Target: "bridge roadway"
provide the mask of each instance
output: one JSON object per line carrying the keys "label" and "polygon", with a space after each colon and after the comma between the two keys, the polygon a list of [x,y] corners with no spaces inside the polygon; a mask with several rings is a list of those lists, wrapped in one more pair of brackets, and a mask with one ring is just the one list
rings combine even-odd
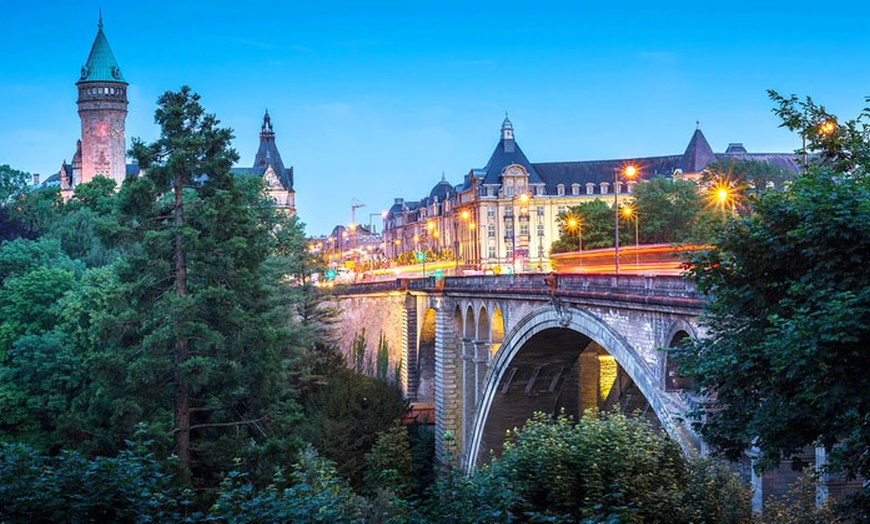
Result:
{"label": "bridge roadway", "polygon": [[501,450],[506,430],[521,425],[534,411],[565,412],[578,416],[590,409],[620,409],[639,413],[667,431],[685,450],[700,448],[700,441],[684,419],[688,397],[681,388],[685,385],[664,351],[686,337],[703,335],[698,319],[702,301],[692,282],[673,276],[558,274],[518,274],[397,280],[356,284],[334,289],[333,298],[340,312],[342,346],[349,351],[354,338],[365,335],[370,362],[376,361],[375,353],[382,340],[388,349],[390,365],[410,400],[421,405],[434,405],[437,456],[445,461],[455,448],[464,467],[470,470]]}

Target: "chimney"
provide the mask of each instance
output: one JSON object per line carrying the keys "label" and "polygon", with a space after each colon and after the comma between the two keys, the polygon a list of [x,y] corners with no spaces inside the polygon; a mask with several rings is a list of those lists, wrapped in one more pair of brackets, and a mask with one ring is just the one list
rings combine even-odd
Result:
{"label": "chimney", "polygon": [[40,176],[38,173],[34,173],[32,176],[32,184],[35,186],[39,184],[40,182]]}

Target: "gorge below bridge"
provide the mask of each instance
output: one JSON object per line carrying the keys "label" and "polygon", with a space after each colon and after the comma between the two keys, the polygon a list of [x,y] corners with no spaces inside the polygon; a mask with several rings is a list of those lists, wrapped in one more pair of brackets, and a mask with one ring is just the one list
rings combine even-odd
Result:
{"label": "gorge below bridge", "polygon": [[387,351],[390,368],[399,381],[406,396],[416,406],[433,406],[437,457],[443,460],[456,451],[465,470],[470,470],[501,451],[507,430],[520,426],[537,410],[553,414],[563,412],[578,417],[589,409],[609,410],[616,408],[646,417],[652,424],[665,430],[686,452],[702,445],[684,415],[689,410],[682,380],[663,349],[675,346],[684,338],[702,335],[698,321],[702,300],[693,283],[676,276],[544,274],[519,274],[395,280],[351,285],[334,291],[333,299],[339,310],[341,347],[347,351],[363,336],[369,363]]}

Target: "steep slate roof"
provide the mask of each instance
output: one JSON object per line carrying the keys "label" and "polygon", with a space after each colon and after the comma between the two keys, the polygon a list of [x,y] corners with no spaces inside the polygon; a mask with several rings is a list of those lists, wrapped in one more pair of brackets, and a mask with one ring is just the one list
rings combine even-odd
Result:
{"label": "steep slate roof", "polygon": [[516,142],[513,133],[513,127],[511,121],[506,117],[501,130],[501,138],[485,167],[479,170],[474,170],[474,177],[483,179],[482,183],[497,185],[502,183],[500,178],[505,168],[514,164],[519,164],[529,173],[529,184],[540,184],[544,182]]}
{"label": "steep slate roof", "polygon": [[260,135],[260,142],[259,147],[254,159],[253,172],[265,173],[266,170],[270,165],[284,188],[289,191],[293,191],[293,171],[292,166],[289,170],[285,168],[279,152],[275,143],[275,136],[268,111],[266,111],[264,117]]}
{"label": "steep slate roof", "polygon": [[[591,182],[597,186],[604,181],[612,184],[614,174],[629,165],[637,167],[639,178],[644,180],[658,176],[672,176],[677,168],[686,173],[696,173],[702,171],[708,164],[720,160],[749,160],[767,163],[781,170],[794,173],[799,172],[801,168],[794,154],[788,153],[747,153],[743,145],[731,144],[727,153],[714,153],[700,129],[696,129],[683,155],[674,155],[593,161],[536,163],[532,164],[537,173],[545,183],[546,195],[557,195],[557,185],[563,184],[568,194],[573,183],[584,185]],[[586,194],[583,187],[580,194]]]}
{"label": "steep slate roof", "polygon": [[98,26],[98,32],[94,41],[88,58],[85,65],[82,67],[80,80],[76,83],[99,82],[107,82],[126,83],[103,30],[102,18],[101,14]]}
{"label": "steep slate roof", "polygon": [[433,187],[429,194],[429,200],[430,202],[437,197],[439,202],[443,202],[449,199],[455,194],[455,190],[451,184],[447,182],[443,173],[442,178],[440,182]]}
{"label": "steep slate roof", "polygon": [[679,168],[685,173],[696,173],[702,171],[707,164],[716,161],[716,156],[700,129],[697,127],[680,161]]}
{"label": "steep slate roof", "polygon": [[[680,155],[669,155],[671,156],[649,157],[595,161],[558,162],[546,163],[534,163],[535,168],[546,184],[546,194],[553,195],[557,194],[557,187],[560,183],[565,186],[567,193],[572,184],[577,183],[583,185],[590,182],[598,185],[603,182],[613,183],[614,174],[622,170],[627,166],[632,165],[636,167],[640,179],[648,179],[660,175],[671,176],[681,157]],[[585,186],[580,192],[585,195]]]}

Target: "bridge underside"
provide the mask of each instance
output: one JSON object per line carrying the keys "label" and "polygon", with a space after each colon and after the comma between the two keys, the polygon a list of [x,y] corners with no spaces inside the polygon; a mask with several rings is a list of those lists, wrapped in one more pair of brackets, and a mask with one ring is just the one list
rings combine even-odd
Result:
{"label": "bridge underside", "polygon": [[491,452],[497,455],[501,452],[507,430],[521,426],[534,412],[539,411],[555,415],[562,411],[577,418],[583,414],[594,416],[594,410],[620,409],[629,412],[638,412],[658,427],[659,422],[646,400],[628,375],[610,354],[590,338],[572,329],[549,328],[531,337],[511,361],[497,386],[476,453],[475,462],[479,464],[488,460]]}

